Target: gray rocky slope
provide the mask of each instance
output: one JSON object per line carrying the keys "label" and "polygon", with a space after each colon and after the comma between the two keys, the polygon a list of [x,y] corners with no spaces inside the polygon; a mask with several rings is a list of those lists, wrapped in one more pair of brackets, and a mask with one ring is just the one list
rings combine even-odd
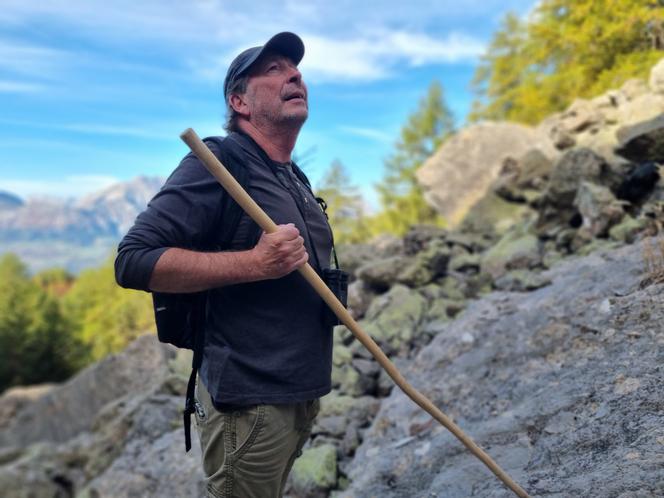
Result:
{"label": "gray rocky slope", "polygon": [[[643,262],[643,246],[637,245],[595,254],[559,264],[546,273],[552,284],[528,293],[494,292],[472,303],[458,319],[444,326],[403,372],[410,382],[452,418],[534,497],[664,497],[664,283],[649,285]],[[463,447],[456,439],[396,388],[383,403],[351,465],[351,486],[339,498],[436,497],[445,498],[513,496],[492,473]]]}

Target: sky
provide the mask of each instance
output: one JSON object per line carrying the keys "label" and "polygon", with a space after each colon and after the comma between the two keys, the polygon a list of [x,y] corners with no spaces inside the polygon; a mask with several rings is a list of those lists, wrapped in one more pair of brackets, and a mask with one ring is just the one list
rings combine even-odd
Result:
{"label": "sky", "polygon": [[243,49],[264,44],[275,32],[294,31],[305,41],[305,55],[299,67],[309,90],[309,119],[301,131],[295,151],[315,187],[319,184],[333,160],[341,160],[355,185],[360,186],[370,207],[377,203],[373,186],[383,176],[383,161],[392,153],[401,128],[435,79],[443,85],[446,102],[455,115],[457,126],[462,126],[473,99],[470,83],[480,57],[508,10],[524,17],[532,8],[536,0],[394,1],[241,1],[68,0],[50,1],[0,0],[0,188],[25,198],[33,196],[79,197],[110,185],[142,175],[167,177],[188,150],[178,135],[190,126],[201,136],[223,135],[224,107],[222,84],[229,62]]}

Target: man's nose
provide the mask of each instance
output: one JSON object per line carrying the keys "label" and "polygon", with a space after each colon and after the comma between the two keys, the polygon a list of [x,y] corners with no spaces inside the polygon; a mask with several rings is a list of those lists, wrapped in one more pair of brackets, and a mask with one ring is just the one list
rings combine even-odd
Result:
{"label": "man's nose", "polygon": [[293,82],[300,83],[302,79],[302,76],[300,72],[297,67],[291,67],[289,76],[288,80],[289,82]]}

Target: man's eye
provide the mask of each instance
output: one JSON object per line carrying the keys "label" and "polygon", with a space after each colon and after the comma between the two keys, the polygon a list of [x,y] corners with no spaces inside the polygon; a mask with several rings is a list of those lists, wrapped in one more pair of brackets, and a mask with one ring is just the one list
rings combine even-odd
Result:
{"label": "man's eye", "polygon": [[279,69],[278,63],[277,65],[276,63],[274,64],[269,65],[267,70],[270,71],[275,71]]}

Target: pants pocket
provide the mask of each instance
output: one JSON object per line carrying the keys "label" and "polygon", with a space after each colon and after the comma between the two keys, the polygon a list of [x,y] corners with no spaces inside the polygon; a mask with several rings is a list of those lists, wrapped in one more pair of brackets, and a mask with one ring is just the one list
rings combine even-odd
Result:
{"label": "pants pocket", "polygon": [[257,405],[245,409],[228,412],[224,412],[224,447],[227,455],[235,459],[239,458],[249,449],[256,439],[262,429],[265,417],[265,405]]}

